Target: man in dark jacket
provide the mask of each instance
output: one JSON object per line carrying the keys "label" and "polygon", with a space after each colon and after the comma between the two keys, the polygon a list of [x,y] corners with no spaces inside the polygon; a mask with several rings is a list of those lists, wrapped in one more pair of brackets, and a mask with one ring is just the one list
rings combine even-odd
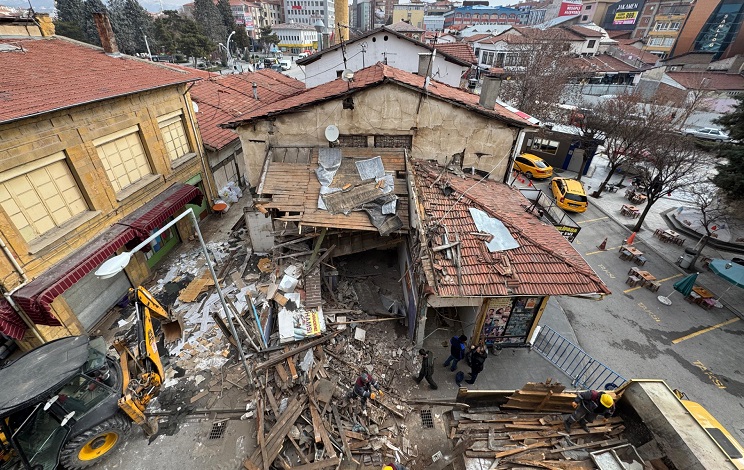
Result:
{"label": "man in dark jacket", "polygon": [[439,388],[433,379],[434,365],[434,358],[432,352],[424,349],[420,349],[419,353],[422,357],[422,363],[420,371],[418,376],[413,379],[419,384],[423,378],[429,383],[430,388],[435,390]]}
{"label": "man in dark jacket", "polygon": [[470,357],[471,366],[470,379],[465,382],[472,385],[475,381],[479,373],[483,370],[485,361],[487,357],[487,352],[485,346],[482,345],[477,347]]}
{"label": "man in dark jacket", "polygon": [[614,399],[608,394],[602,391],[590,390],[578,394],[572,403],[572,406],[575,410],[569,417],[564,420],[564,425],[566,432],[570,433],[570,428],[572,424],[578,421],[583,430],[588,433],[590,432],[587,423],[593,422],[596,417],[601,414],[606,421],[615,412]]}
{"label": "man in dark jacket", "polygon": [[[360,398],[362,409],[366,409],[366,403],[368,398],[375,399],[377,395],[382,396],[382,392],[376,380],[367,372],[362,372],[356,381],[352,390],[347,394],[347,398]],[[374,393],[376,389],[377,393]]]}
{"label": "man in dark jacket", "polygon": [[466,346],[467,336],[463,335],[458,336],[453,336],[450,340],[450,355],[447,359],[443,365],[446,367],[452,364],[450,370],[454,372],[457,368],[457,365],[460,360],[464,358],[465,354]]}

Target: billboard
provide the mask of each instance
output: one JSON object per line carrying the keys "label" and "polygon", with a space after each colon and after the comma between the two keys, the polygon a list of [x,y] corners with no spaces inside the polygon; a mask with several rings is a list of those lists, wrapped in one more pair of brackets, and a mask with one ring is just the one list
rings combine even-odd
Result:
{"label": "billboard", "polygon": [[583,7],[582,1],[565,0],[561,2],[558,17],[569,16],[573,16],[580,15]]}
{"label": "billboard", "polygon": [[631,30],[635,29],[637,22],[640,17],[645,2],[642,0],[623,0],[614,4],[609,7],[603,22],[602,27],[607,30]]}

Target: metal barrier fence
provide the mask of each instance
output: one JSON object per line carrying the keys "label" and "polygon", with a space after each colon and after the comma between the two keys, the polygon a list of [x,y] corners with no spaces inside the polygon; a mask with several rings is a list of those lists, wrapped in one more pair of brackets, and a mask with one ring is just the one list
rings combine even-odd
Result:
{"label": "metal barrier fence", "polygon": [[539,325],[532,339],[532,349],[538,352],[572,379],[572,386],[582,389],[613,389],[623,385],[627,380],[604,364],[592,357],[579,347],[549,327]]}

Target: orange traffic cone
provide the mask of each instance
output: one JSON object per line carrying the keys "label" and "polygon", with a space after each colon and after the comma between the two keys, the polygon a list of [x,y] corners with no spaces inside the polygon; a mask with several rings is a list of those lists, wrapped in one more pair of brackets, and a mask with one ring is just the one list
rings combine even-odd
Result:
{"label": "orange traffic cone", "polygon": [[607,237],[606,236],[602,243],[598,246],[598,249],[604,251],[606,250],[607,241]]}
{"label": "orange traffic cone", "polygon": [[632,245],[634,241],[635,235],[636,237],[636,232],[632,232],[632,233],[628,238],[626,242],[626,245]]}

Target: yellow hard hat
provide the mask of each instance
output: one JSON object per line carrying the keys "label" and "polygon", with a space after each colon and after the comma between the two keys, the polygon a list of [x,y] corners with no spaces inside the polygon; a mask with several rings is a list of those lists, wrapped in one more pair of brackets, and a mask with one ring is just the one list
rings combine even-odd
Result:
{"label": "yellow hard hat", "polygon": [[385,466],[384,466],[382,470],[394,470],[393,467],[392,467],[388,465]]}
{"label": "yellow hard hat", "polygon": [[609,395],[607,394],[603,394],[600,398],[600,402],[604,407],[609,408],[613,406],[614,402],[613,398]]}

